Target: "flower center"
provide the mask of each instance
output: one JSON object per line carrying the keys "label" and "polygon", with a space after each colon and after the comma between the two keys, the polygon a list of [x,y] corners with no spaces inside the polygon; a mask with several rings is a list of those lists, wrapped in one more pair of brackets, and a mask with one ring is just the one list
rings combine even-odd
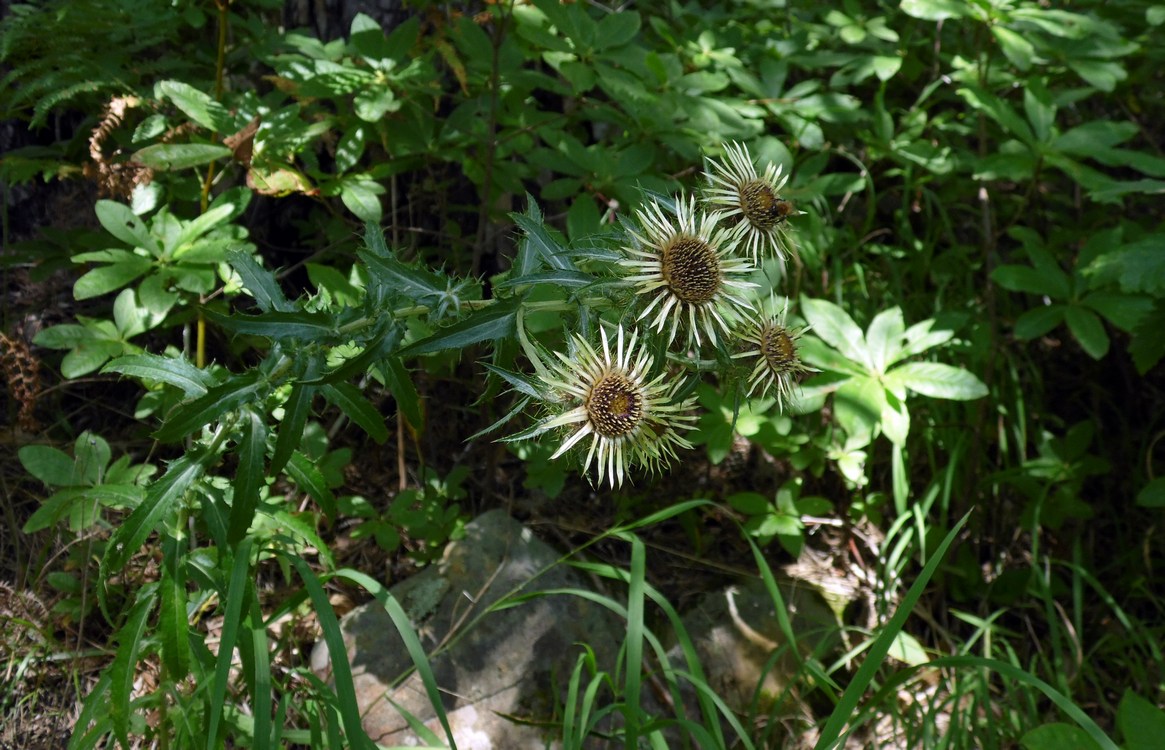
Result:
{"label": "flower center", "polygon": [[672,242],[663,249],[661,261],[661,274],[674,295],[683,302],[693,304],[707,303],[715,298],[720,288],[721,280],[719,259],[715,251],[709,244],[698,238],[682,236]]}
{"label": "flower center", "polygon": [[771,370],[777,373],[784,373],[792,371],[798,363],[798,358],[795,341],[786,328],[778,325],[764,328],[760,336],[760,351]]}
{"label": "flower center", "polygon": [[599,435],[609,438],[617,438],[628,434],[635,430],[643,416],[643,397],[639,389],[632,381],[619,374],[608,374],[592,387],[585,407],[592,426]]}
{"label": "flower center", "polygon": [[769,230],[781,223],[793,212],[793,205],[788,201],[780,199],[770,185],[760,180],[753,180],[741,186],[739,192],[742,213],[750,222],[754,226],[763,230]]}

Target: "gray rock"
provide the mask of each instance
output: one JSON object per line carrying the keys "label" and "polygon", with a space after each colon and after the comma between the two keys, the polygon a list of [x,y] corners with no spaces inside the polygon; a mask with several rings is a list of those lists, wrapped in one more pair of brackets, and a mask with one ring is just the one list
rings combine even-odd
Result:
{"label": "gray rock", "polygon": [[[465,538],[449,545],[440,563],[389,589],[409,614],[427,652],[436,654],[430,661],[458,747],[469,750],[541,750],[551,745],[554,731],[509,721],[504,715],[547,720],[562,697],[554,690],[565,686],[580,649],[575,642],[591,644],[604,660],[612,660],[623,638],[624,626],[607,609],[574,595],[548,595],[481,616],[489,606],[523,584],[522,593],[584,586],[576,571],[554,563],[560,556],[502,511],[490,511],[467,525]],[[373,740],[386,745],[420,744],[400,712],[407,711],[443,738],[443,731],[416,672],[399,681],[413,667],[399,634],[381,605],[373,601],[349,613],[340,621],[365,729]],[[311,655],[312,668],[323,677],[331,676],[327,645],[320,641]]]}

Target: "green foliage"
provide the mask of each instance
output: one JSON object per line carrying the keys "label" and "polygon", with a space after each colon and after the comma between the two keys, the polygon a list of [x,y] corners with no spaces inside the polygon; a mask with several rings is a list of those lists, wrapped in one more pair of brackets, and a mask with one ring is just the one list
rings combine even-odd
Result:
{"label": "green foliage", "polygon": [[[360,728],[350,674],[327,686],[305,670],[273,671],[268,627],[276,615],[312,605],[334,654],[343,651],[323,584],[341,578],[367,589],[392,613],[437,707],[437,687],[403,610],[368,576],[336,568],[327,540],[338,526],[425,565],[460,531],[479,467],[423,455],[424,437],[442,434],[430,411],[441,387],[470,380],[486,427],[457,438],[506,440],[528,490],[553,499],[578,496],[570,468],[597,459],[599,483],[638,485],[618,499],[640,516],[650,505],[651,478],[687,460],[690,442],[724,475],[747,454],[773,471],[715,491],[749,543],[781,614],[785,609],[763,553],[800,555],[822,522],[875,531],[871,617],[878,619],[836,663],[799,655],[798,692],[822,691],[833,712],[820,718],[818,748],[830,747],[888,710],[917,747],[1114,747],[1096,724],[1107,713],[1128,750],[1150,747],[1160,737],[1161,711],[1143,696],[1160,683],[1158,634],[1140,622],[1161,607],[1144,564],[1165,493],[1155,452],[1165,309],[1165,166],[1151,126],[1162,118],[1159,3],[924,0],[806,5],[647,3],[633,10],[551,0],[490,4],[476,17],[430,3],[389,31],[358,14],[340,40],[281,29],[278,3],[59,2],[14,6],[0,24],[0,112],[37,128],[80,114],[78,128],[50,145],[5,153],[0,175],[7,185],[90,174],[104,195],[92,208],[102,232],[58,231],[13,248],[42,275],[71,268],[76,320],[44,327],[35,338],[67,380],[116,374],[142,387],[135,413],[157,446],[114,457],[106,438],[55,425],[75,446],[23,445],[19,461],[49,492],[23,524],[25,534],[57,528],[84,540],[47,579],[66,618],[102,617],[116,651],[85,705],[71,748],[167,740],[173,746],[372,746]],[[761,746],[710,687],[672,606],[649,584],[639,527],[711,508],[682,498],[611,533],[629,545],[630,570],[596,564],[586,569],[626,587],[627,600],[601,599],[629,622],[619,671],[608,675],[585,647],[568,679],[562,742],[578,748],[616,711],[626,747],[662,743],[661,722],[676,721],[699,747]],[[653,227],[647,205],[670,217],[684,210],[676,190],[709,201],[696,174],[738,140],[756,162],[781,167],[779,248],[733,283],[756,315],[723,300],[697,340],[683,339],[698,317],[647,297],[674,280],[639,267]],[[628,357],[653,423],[621,442],[599,438],[585,349],[595,367]],[[360,446],[413,447],[421,464],[401,491],[351,495],[342,472]],[[699,718],[647,716],[642,675],[657,666],[677,705],[681,679],[698,694]],[[898,707],[893,689],[934,666],[944,667],[945,705]],[[794,363],[758,394],[750,391],[757,355],[786,345]],[[675,628],[686,663],[671,666],[650,621],[653,607]],[[271,614],[261,579],[274,570],[301,595]],[[1107,683],[1126,648],[1138,654],[1118,706]],[[943,583],[924,627],[909,619],[930,580]],[[161,665],[157,690],[135,694],[135,671],[145,662]],[[205,646],[205,613],[223,617],[217,656]],[[291,240],[271,237],[261,224],[273,213]],[[1097,592],[1105,612],[1086,612],[1083,591]],[[751,226],[739,216],[720,223],[738,235]],[[1018,633],[1049,633],[1038,649]]]}

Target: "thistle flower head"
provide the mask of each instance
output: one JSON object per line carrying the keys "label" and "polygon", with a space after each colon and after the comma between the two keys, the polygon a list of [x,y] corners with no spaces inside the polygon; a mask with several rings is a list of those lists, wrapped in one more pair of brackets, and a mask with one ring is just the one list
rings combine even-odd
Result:
{"label": "thistle flower head", "polygon": [[676,202],[675,215],[670,215],[655,201],[636,213],[642,231],[630,231],[637,246],[624,248],[628,258],[624,264],[634,272],[628,278],[635,284],[637,293],[651,299],[638,318],[656,313],[650,325],[660,332],[671,322],[667,338],[669,344],[673,342],[681,322],[686,322],[687,341],[701,345],[701,332],[713,343],[718,332],[729,334],[738,309],[750,309],[752,305],[739,293],[755,285],[743,279],[753,269],[747,261],[731,255],[739,240],[739,232],[718,226],[721,215],[702,213],[697,217],[694,199],[679,197]]}
{"label": "thistle flower head", "polygon": [[546,418],[534,429],[537,434],[559,427],[577,427],[552,456],[556,459],[589,436],[591,440],[583,465],[583,472],[597,459],[599,483],[607,480],[612,488],[620,486],[629,468],[636,463],[654,472],[667,466],[674,457],[676,448],[692,448],[678,431],[693,428],[696,417],[688,413],[694,405],[694,398],[678,400],[674,397],[681,384],[678,380],[667,381],[669,377],[665,371],[649,381],[652,359],[645,349],[637,347],[637,333],[632,333],[628,343],[621,325],[617,330],[613,348],[605,330],[601,329],[601,352],[580,336],[574,336],[575,350],[571,355],[555,352],[558,360],[543,369],[540,379],[548,401],[556,405],[566,405],[566,410]]}
{"label": "thistle flower head", "polygon": [[779,313],[769,316],[758,314],[749,321],[738,338],[746,344],[745,350],[732,356],[736,358],[757,357],[757,362],[749,378],[749,397],[759,389],[762,396],[773,390],[779,409],[783,409],[790,396],[799,374],[816,371],[801,361],[797,344],[798,340],[809,328],[789,328],[786,324],[788,301]]}
{"label": "thistle flower head", "polygon": [[780,192],[788,180],[781,166],[769,163],[762,174],[758,174],[750,153],[741,143],[724,144],[725,158],[723,162],[712,159],[707,160],[708,169],[705,173],[708,183],[706,199],[714,207],[723,211],[726,217],[737,216],[744,227],[744,239],[754,264],[759,264],[761,257],[770,253],[783,262],[791,247],[786,220],[791,216],[799,214],[791,202],[782,198]]}

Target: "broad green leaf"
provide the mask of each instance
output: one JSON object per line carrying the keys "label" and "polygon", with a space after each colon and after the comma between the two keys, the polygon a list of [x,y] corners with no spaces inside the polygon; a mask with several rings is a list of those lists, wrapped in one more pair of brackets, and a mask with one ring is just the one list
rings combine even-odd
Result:
{"label": "broad green leaf", "polygon": [[883,433],[895,446],[904,446],[910,429],[910,416],[906,404],[892,395],[888,395],[883,409],[880,415],[880,421]]}
{"label": "broad green leaf", "polygon": [[962,18],[970,15],[969,5],[964,0],[902,0],[900,9],[907,14],[916,18],[933,21],[940,21],[951,18]]}
{"label": "broad green leaf", "polygon": [[238,445],[238,465],[235,471],[232,502],[227,533],[228,544],[237,544],[246,534],[252,523],[265,479],[264,462],[266,454],[267,426],[265,416],[252,406],[241,409],[242,432]]}
{"label": "broad green leaf", "polygon": [[1115,61],[1068,57],[1065,61],[1069,67],[1088,83],[1103,92],[1111,92],[1115,90],[1117,84],[1127,78],[1128,74],[1123,65]]}
{"label": "broad green leaf", "polygon": [[1001,265],[994,269],[991,275],[992,280],[1004,288],[1011,291],[1045,295],[1054,299],[1062,299],[1066,298],[1064,284],[1030,266],[1012,265]]}
{"label": "broad green leaf", "polygon": [[18,456],[23,468],[47,486],[60,487],[80,484],[79,477],[75,476],[76,465],[73,458],[57,448],[46,445],[26,445],[19,449]]}
{"label": "broad green leaf", "polygon": [[321,390],[324,396],[378,443],[384,443],[389,435],[384,418],[359,389],[349,383],[338,383],[334,385],[323,385]]}
{"label": "broad green leaf", "polygon": [[95,340],[80,344],[62,358],[61,369],[61,374],[68,379],[76,378],[94,371],[101,367],[106,361],[125,352],[128,348],[119,341],[105,341]]}
{"label": "broad green leaf", "polygon": [[194,434],[197,430],[211,423],[246,402],[256,399],[267,386],[260,378],[260,372],[254,371],[233,375],[224,383],[208,390],[206,395],[181,405],[168,415],[163,424],[153,435],[162,442],[176,442]]}
{"label": "broad green leaf", "polygon": [[1014,328],[1014,335],[1021,340],[1030,340],[1044,335],[1058,326],[1065,318],[1067,306],[1062,304],[1053,304],[1051,305],[1042,305],[1026,311],[1017,319]]}
{"label": "broad green leaf", "polygon": [[132,157],[146,166],[159,171],[169,171],[180,170],[203,165],[219,159],[231,157],[233,152],[228,147],[211,144],[160,144],[143,148]]}
{"label": "broad green leaf", "polygon": [[1075,725],[1064,723],[1050,723],[1035,728],[1026,733],[1021,739],[1021,743],[1025,750],[1100,750],[1100,746],[1082,729]]}
{"label": "broad green leaf", "polygon": [[1101,255],[1089,265],[1086,273],[1100,281],[1117,281],[1123,291],[1130,293],[1143,292],[1159,295],[1165,294],[1165,233],[1150,235]]}
{"label": "broad green leaf", "polygon": [[114,372],[148,381],[166,383],[182,390],[188,398],[195,398],[205,395],[207,391],[214,383],[214,377],[205,370],[196,367],[180,355],[171,357],[148,353],[118,357],[103,367],[102,372]]}
{"label": "broad green leaf", "polygon": [[886,364],[891,365],[902,359],[920,354],[930,349],[948,342],[954,337],[955,330],[948,328],[935,329],[936,320],[930,319],[916,324],[907,329],[903,335],[904,345],[896,358]]}
{"label": "broad green leaf", "polygon": [[607,14],[599,21],[595,46],[595,50],[603,50],[623,45],[631,41],[638,34],[641,24],[639,13],[632,11],[622,10],[617,12]]}
{"label": "broad green leaf", "polygon": [[1029,124],[1004,100],[987,91],[976,86],[966,86],[957,90],[957,94],[964,98],[971,107],[984,113],[1002,127],[1004,131],[1022,141],[1030,147],[1035,145],[1035,136]]}
{"label": "broad green leaf", "polygon": [[286,465],[286,472],[299,488],[308,494],[319,506],[327,517],[336,519],[336,503],[334,495],[328,487],[322,472],[300,451],[294,450]]}
{"label": "broad green leaf", "polygon": [[848,314],[842,308],[827,300],[802,297],[801,309],[803,314],[812,327],[814,333],[821,339],[836,349],[853,362],[866,367],[869,361],[868,352],[862,331]]}
{"label": "broad green leaf", "polygon": [[73,324],[62,324],[43,329],[36,334],[32,342],[38,346],[53,349],[71,349],[89,342],[99,337],[97,333],[85,326]]}
{"label": "broad green leaf", "polygon": [[1117,724],[1124,739],[1126,750],[1158,750],[1165,735],[1165,711],[1127,688],[1121,699],[1117,712]]}
{"label": "broad green leaf", "polygon": [[1031,67],[1035,52],[1033,45],[1021,35],[1005,27],[996,24],[990,27],[1004,54],[1011,63],[1021,71],[1026,71]]}
{"label": "broad green leaf", "polygon": [[225,133],[232,130],[234,119],[226,108],[207,94],[181,81],[168,80],[157,83],[157,90],[161,96],[168,99],[193,121],[207,130]]}
{"label": "broad green leaf", "polygon": [[1136,504],[1143,507],[1161,508],[1165,506],[1165,477],[1157,477],[1146,484],[1137,495]]}
{"label": "broad green leaf", "polygon": [[118,239],[133,247],[140,247],[146,249],[156,256],[160,251],[157,241],[150,234],[144,222],[131,211],[126,205],[110,200],[98,200],[94,207],[97,217],[103,228]]}
{"label": "broad green leaf", "polygon": [[1118,292],[1094,292],[1087,295],[1081,302],[1104,317],[1119,329],[1131,333],[1136,329],[1144,318],[1152,312],[1154,304],[1153,300],[1146,296],[1125,294]]}
{"label": "broad green leaf", "polygon": [[341,188],[340,197],[345,206],[356,216],[363,221],[378,223],[382,220],[383,213],[379,197],[384,191],[383,186],[368,180],[345,180]]}
{"label": "broad green leaf", "polygon": [[1165,355],[1165,337],[1161,333],[1165,328],[1165,300],[1158,300],[1152,310],[1144,316],[1134,331],[1134,335],[1129,347],[1130,354],[1139,373],[1143,375],[1158,363]]}
{"label": "broad green leaf", "polygon": [[875,373],[882,373],[897,359],[902,346],[902,338],[906,330],[901,309],[895,307],[878,314],[871,322],[865,337],[870,360],[869,364]]}
{"label": "broad green leaf", "polygon": [[881,415],[886,408],[885,391],[880,382],[872,377],[857,377],[842,385],[834,394],[834,411],[836,419],[851,439],[850,447],[860,447],[866,445],[872,440],[875,427],[879,424]]}
{"label": "broad green leaf", "polygon": [[[181,258],[189,262],[200,260],[194,257],[190,245],[240,212],[234,204],[224,203],[208,209],[205,213],[188,222],[183,222],[181,230],[172,241],[167,243],[175,259]],[[219,252],[215,260],[222,256]]]}
{"label": "broad green leaf", "polygon": [[928,362],[910,362],[893,369],[886,377],[886,381],[900,384],[920,394],[934,398],[958,400],[970,400],[980,398],[987,395],[987,388],[979,378],[967,370],[940,363]]}
{"label": "broad green leaf", "polygon": [[1109,338],[1099,317],[1089,309],[1076,305],[1072,305],[1065,310],[1065,319],[1069,329],[1088,355],[1095,359],[1101,359],[1107,354],[1110,344]]}
{"label": "broad green leaf", "polygon": [[913,636],[903,631],[897,634],[888,651],[888,655],[911,666],[916,666],[928,662],[929,657],[919,641]]}
{"label": "broad green leaf", "polygon": [[457,323],[439,330],[431,336],[406,347],[398,354],[402,357],[418,355],[453,349],[463,349],[476,343],[514,336],[516,313],[520,300],[515,299],[505,301],[491,307],[476,311]]}
{"label": "broad green leaf", "polygon": [[27,535],[55,526],[65,515],[70,515],[70,530],[82,531],[98,519],[98,505],[88,498],[89,487],[71,487],[55,493],[44,500],[40,506],[27,520],[21,530]]}

